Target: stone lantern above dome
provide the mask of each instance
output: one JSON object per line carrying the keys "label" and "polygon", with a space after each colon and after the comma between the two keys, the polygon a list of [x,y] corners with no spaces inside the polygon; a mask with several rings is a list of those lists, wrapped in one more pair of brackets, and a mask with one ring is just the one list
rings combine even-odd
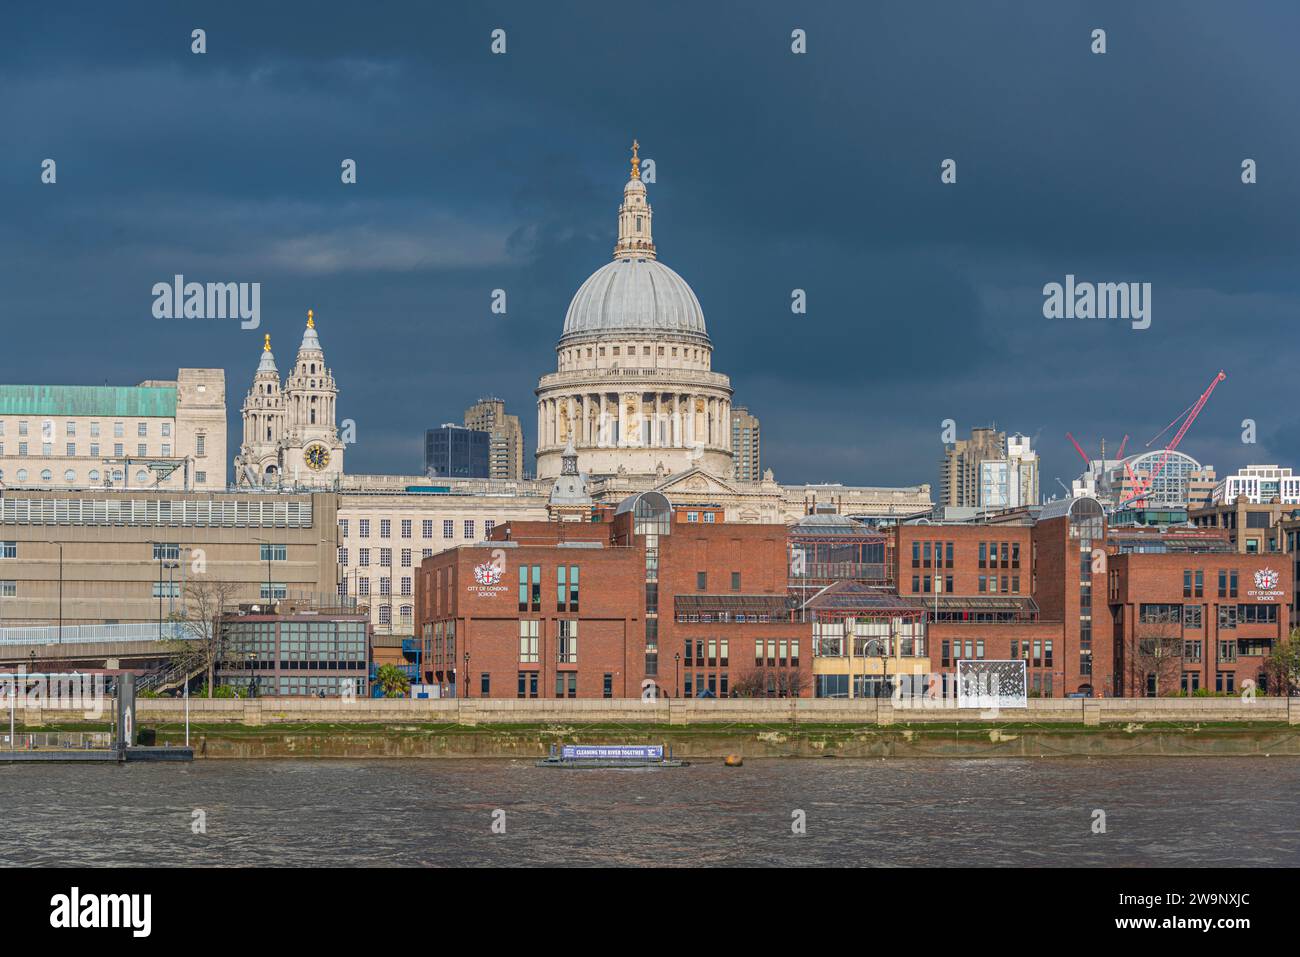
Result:
{"label": "stone lantern above dome", "polygon": [[634,140],[631,172],[618,213],[618,235],[612,261],[599,268],[581,285],[570,303],[557,347],[557,371],[541,378],[538,389],[537,477],[548,478],[560,475],[564,449],[571,439],[583,471],[595,477],[619,473],[651,475],[664,468],[673,473],[697,466],[717,475],[730,476],[732,469],[730,410],[732,392],[728,377],[712,371],[712,348],[701,304],[687,281],[658,260],[652,229],[653,212],[640,174],[639,145]]}

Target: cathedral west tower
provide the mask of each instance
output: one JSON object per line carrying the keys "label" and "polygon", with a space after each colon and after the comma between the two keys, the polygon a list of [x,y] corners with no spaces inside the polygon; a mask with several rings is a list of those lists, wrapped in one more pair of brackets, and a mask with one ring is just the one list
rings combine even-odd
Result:
{"label": "cathedral west tower", "polygon": [[235,463],[237,484],[325,486],[334,484],[343,469],[343,445],[336,426],[337,386],[325,359],[315,327],[313,311],[309,310],[307,324],[293,367],[282,386],[267,335],[258,369],[243,407],[244,441]]}

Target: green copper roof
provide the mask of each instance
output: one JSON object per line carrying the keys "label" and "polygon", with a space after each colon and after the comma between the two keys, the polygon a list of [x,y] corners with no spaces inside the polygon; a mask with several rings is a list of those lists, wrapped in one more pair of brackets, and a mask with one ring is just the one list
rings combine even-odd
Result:
{"label": "green copper roof", "polygon": [[129,417],[175,417],[177,402],[176,387],[118,387],[35,385],[0,385],[0,415],[118,416]]}

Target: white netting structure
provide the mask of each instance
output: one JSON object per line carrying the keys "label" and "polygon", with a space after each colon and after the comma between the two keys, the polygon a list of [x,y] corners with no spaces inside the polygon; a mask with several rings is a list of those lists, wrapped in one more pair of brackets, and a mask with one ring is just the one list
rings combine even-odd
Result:
{"label": "white netting structure", "polygon": [[957,690],[958,708],[1027,708],[1027,683],[1025,661],[1021,659],[996,660],[982,659],[962,659],[957,662]]}

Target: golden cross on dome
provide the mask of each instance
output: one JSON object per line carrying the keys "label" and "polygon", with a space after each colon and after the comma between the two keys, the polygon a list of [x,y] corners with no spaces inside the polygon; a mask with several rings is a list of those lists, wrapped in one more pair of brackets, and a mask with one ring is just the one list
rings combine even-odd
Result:
{"label": "golden cross on dome", "polygon": [[307,328],[314,328],[314,320],[313,316],[314,314],[312,309],[308,309],[308,317]]}
{"label": "golden cross on dome", "polygon": [[632,160],[632,179],[639,178],[639,144],[635,137],[631,148],[633,153]]}
{"label": "golden cross on dome", "polygon": [[271,352],[270,339],[270,335],[265,333],[264,352]]}

